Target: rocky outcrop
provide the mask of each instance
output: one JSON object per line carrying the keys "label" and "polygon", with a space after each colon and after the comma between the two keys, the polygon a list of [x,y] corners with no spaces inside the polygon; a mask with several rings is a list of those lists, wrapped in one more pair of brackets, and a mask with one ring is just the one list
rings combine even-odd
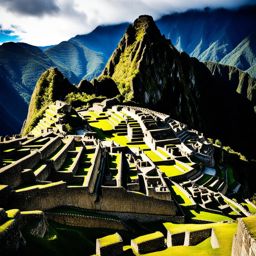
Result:
{"label": "rocky outcrop", "polygon": [[105,96],[109,98],[117,96],[119,93],[119,89],[118,91],[117,84],[109,77],[104,76],[99,79],[95,79],[91,82],[87,81],[88,80],[83,80],[79,83],[78,88],[79,92],[85,93],[91,95],[95,94],[97,96]]}

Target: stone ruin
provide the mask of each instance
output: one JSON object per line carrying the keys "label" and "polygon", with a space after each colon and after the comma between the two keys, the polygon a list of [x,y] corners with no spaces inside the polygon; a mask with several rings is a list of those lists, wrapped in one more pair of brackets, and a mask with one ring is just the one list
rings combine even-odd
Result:
{"label": "stone ruin", "polygon": [[[65,103],[58,101],[48,107],[43,118],[29,134],[23,137],[19,135],[0,137],[0,207],[7,209],[18,209],[22,212],[37,210],[44,211],[46,215],[40,215],[41,220],[50,219],[60,223],[68,223],[75,226],[81,224],[86,227],[98,227],[105,226],[110,228],[123,229],[126,219],[135,219],[139,221],[170,221],[183,224],[185,217],[184,212],[176,201],[176,194],[171,187],[176,186],[191,202],[190,209],[200,209],[229,216],[230,212],[235,212],[237,216],[249,216],[250,214],[244,207],[225,196],[227,185],[224,180],[215,176],[205,176],[204,167],[214,165],[213,148],[201,133],[190,129],[184,124],[172,119],[167,115],[147,109],[132,106],[112,105],[114,102],[107,101],[103,104],[98,104],[90,110],[82,110],[77,112]],[[125,136],[128,145],[121,145],[115,141],[100,139],[89,123],[107,119],[116,136]],[[69,215],[61,213],[52,213],[48,211],[63,206],[68,206],[102,213],[106,217],[96,217]],[[71,114],[81,121],[82,126],[74,126],[73,134],[68,134],[64,128],[66,115]],[[137,243],[135,239],[132,244],[137,252],[145,251],[144,247],[157,249],[153,241],[149,243]],[[162,165],[171,166],[180,174],[169,177],[158,167]],[[17,225],[15,229],[15,238],[20,237],[20,241],[14,239],[12,249],[22,246],[21,232]],[[13,231],[7,227],[0,237],[0,242],[9,244],[9,238]],[[111,244],[104,248],[99,241],[97,247],[97,251],[104,256],[104,249],[110,254]],[[193,234],[185,233],[184,240],[186,245],[193,244]],[[89,121],[89,111],[99,111],[103,111],[93,120]],[[6,224],[5,210],[1,210],[1,227]],[[158,244],[165,248],[163,237],[159,235]],[[147,146],[146,150],[133,146],[141,143]],[[34,218],[34,213],[26,215],[25,219]],[[170,242],[167,236],[167,246],[176,242]],[[114,246],[121,247],[121,240]],[[149,153],[153,153],[156,159],[152,159]]]}

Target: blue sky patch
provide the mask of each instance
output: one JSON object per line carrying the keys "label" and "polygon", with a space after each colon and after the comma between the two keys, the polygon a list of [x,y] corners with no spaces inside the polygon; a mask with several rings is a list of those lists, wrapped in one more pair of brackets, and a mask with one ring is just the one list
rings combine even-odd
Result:
{"label": "blue sky patch", "polygon": [[20,41],[19,37],[15,35],[12,35],[13,31],[9,30],[0,30],[0,43],[9,42],[9,41],[16,42]]}

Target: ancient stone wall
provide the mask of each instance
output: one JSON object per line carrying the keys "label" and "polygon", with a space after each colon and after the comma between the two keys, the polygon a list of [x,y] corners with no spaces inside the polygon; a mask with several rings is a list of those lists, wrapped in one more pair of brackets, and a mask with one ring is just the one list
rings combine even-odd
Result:
{"label": "ancient stone wall", "polygon": [[51,172],[52,168],[51,164],[47,162],[44,166],[43,168],[38,171],[35,171],[34,174],[37,181],[45,181],[47,179]]}
{"label": "ancient stone wall", "polygon": [[66,159],[68,151],[73,149],[74,147],[74,138],[71,137],[61,150],[56,154],[52,160],[53,165],[55,170],[58,171],[64,163]]}
{"label": "ancient stone wall", "polygon": [[139,243],[139,244],[134,241],[136,240],[131,240],[131,246],[137,253],[142,254],[153,252],[164,249],[166,247],[165,243],[165,239],[164,236],[161,237],[149,240]]}
{"label": "ancient stone wall", "polygon": [[255,256],[256,254],[256,242],[254,238],[252,237],[243,220],[244,219],[238,219],[238,225],[237,232],[234,237],[233,239],[232,250],[232,256]]}
{"label": "ancient stone wall", "polygon": [[21,171],[24,169],[32,169],[40,160],[40,153],[35,151],[28,155],[18,160],[13,163],[6,166],[0,169],[0,179],[2,184],[10,185],[15,187],[20,185],[22,182]]}
{"label": "ancient stone wall", "polygon": [[72,226],[84,227],[91,228],[103,228],[101,227],[112,229],[121,230],[125,229],[125,227],[123,223],[119,220],[108,217],[102,218],[104,217],[89,216],[73,214],[63,213],[47,213],[47,218],[56,222],[67,225]]}
{"label": "ancient stone wall", "polygon": [[152,198],[136,193],[128,192],[122,187],[118,188],[116,187],[102,188],[102,195],[96,203],[96,196],[89,193],[87,188],[83,187],[66,187],[66,182],[60,183],[60,182],[53,186],[39,189],[38,188],[25,191],[17,192],[13,193],[10,202],[16,202],[12,205],[22,210],[31,210],[36,209],[43,210],[65,205],[69,205],[87,209],[98,210],[109,212],[143,214],[159,215],[174,216],[176,215],[177,208],[173,201],[165,201]]}
{"label": "ancient stone wall", "polygon": [[89,172],[88,172],[85,186],[88,187],[89,192],[92,193],[94,192],[97,181],[99,177],[100,167],[103,159],[102,158],[102,153],[103,155],[102,149],[99,144],[96,148],[95,152],[94,157],[92,160],[92,165],[90,168]]}
{"label": "ancient stone wall", "polygon": [[127,192],[124,188],[120,187],[121,188],[113,187],[103,187],[102,190],[102,196],[101,200],[97,204],[97,208],[104,211],[108,211],[140,213],[149,214],[172,215],[176,215],[177,208],[173,201],[160,200],[137,193],[133,192]]}
{"label": "ancient stone wall", "polygon": [[67,188],[65,182],[58,182],[56,185],[44,188],[38,189],[39,188],[13,193],[9,204],[13,204],[13,207],[18,208],[22,210],[35,210],[33,209],[43,210],[65,205],[70,205],[88,209],[95,209],[94,201],[96,200],[96,197],[88,193],[88,189],[84,187],[75,187]]}
{"label": "ancient stone wall", "polygon": [[200,243],[211,236],[212,229],[203,229],[205,230],[200,230],[188,232],[187,239],[185,237],[185,241],[184,245],[191,246],[192,246],[196,245]]}
{"label": "ancient stone wall", "polygon": [[60,146],[62,142],[60,137],[58,136],[52,139],[43,146],[43,147],[39,149],[39,151],[41,155],[41,159],[43,159],[43,160],[47,158]]}

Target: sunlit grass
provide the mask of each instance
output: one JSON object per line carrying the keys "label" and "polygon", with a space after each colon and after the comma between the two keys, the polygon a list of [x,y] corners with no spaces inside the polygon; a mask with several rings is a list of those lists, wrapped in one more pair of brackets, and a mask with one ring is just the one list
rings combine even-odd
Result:
{"label": "sunlit grass", "polygon": [[192,201],[191,200],[178,186],[174,185],[173,184],[172,188],[177,196],[180,197],[177,199],[179,199],[178,201],[181,205],[186,206],[193,205]]}
{"label": "sunlit grass", "polygon": [[171,177],[183,174],[183,172],[180,172],[182,171],[175,166],[177,165],[159,165],[158,167],[162,172],[166,174],[167,177]]}

